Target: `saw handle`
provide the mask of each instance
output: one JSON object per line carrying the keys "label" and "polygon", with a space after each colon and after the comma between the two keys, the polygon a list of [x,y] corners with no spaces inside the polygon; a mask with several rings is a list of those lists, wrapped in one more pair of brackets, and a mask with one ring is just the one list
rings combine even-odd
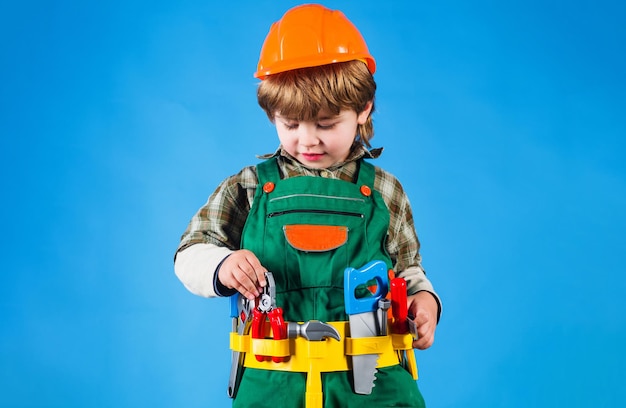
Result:
{"label": "saw handle", "polygon": [[[377,310],[379,300],[387,295],[388,289],[387,273],[388,273],[386,264],[382,261],[372,261],[361,268],[357,269],[350,267],[345,269],[344,276],[344,298],[346,311],[349,315],[367,312],[373,312]],[[372,280],[376,280],[377,283],[376,292],[369,296],[357,298],[355,294],[356,288]]]}

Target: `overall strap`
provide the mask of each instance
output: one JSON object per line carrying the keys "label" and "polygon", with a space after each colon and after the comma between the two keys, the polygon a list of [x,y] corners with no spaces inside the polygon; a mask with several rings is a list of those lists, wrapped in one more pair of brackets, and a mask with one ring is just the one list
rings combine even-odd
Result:
{"label": "overall strap", "polygon": [[369,187],[373,190],[374,188],[375,171],[375,167],[370,163],[364,160],[365,159],[360,159],[357,163],[359,167],[358,172],[358,176],[356,182],[357,185],[365,185]]}
{"label": "overall strap", "polygon": [[259,185],[264,185],[265,183],[270,181],[275,183],[280,180],[280,176],[277,159],[276,157],[272,157],[258,164],[257,165],[257,173],[259,181]]}

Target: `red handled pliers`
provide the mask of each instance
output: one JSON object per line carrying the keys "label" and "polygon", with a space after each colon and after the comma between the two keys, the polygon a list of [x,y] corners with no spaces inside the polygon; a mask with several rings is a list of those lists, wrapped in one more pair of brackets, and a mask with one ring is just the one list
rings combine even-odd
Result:
{"label": "red handled pliers", "polygon": [[[266,335],[266,325],[268,317],[274,340],[281,340],[287,338],[287,326],[284,321],[282,308],[276,306],[275,292],[276,290],[274,278],[271,272],[265,272],[267,284],[263,289],[262,293],[255,300],[255,307],[253,311],[251,331],[251,337],[255,339],[264,339]],[[265,360],[269,360],[270,356],[255,355],[256,359],[260,362]],[[284,357],[271,356],[273,362],[284,362]]]}

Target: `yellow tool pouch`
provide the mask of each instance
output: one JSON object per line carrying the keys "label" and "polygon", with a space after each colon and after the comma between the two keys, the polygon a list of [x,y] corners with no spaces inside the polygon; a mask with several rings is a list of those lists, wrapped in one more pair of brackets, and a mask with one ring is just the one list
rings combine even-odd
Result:
{"label": "yellow tool pouch", "polygon": [[[412,334],[393,334],[386,336],[382,336],[359,338],[346,337],[349,322],[329,322],[337,331],[341,337],[339,341],[329,338],[319,341],[310,341],[302,337],[280,340],[268,339],[255,339],[248,335],[242,335],[232,332],[230,336],[230,348],[234,351],[245,353],[244,366],[257,369],[307,373],[306,395],[307,407],[321,407],[322,395],[321,373],[352,370],[350,356],[370,354],[378,354],[377,368],[386,367],[400,364],[405,353],[409,364],[407,368],[413,377],[417,380],[417,369],[412,348]],[[285,361],[277,363],[269,359],[258,361],[256,355],[279,357],[285,357]]]}

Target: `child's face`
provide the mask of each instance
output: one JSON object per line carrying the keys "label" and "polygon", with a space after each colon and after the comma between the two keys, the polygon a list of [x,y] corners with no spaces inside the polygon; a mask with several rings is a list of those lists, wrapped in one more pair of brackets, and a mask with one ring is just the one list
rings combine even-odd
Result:
{"label": "child's face", "polygon": [[292,118],[283,117],[278,112],[275,116],[275,123],[279,139],[283,148],[301,163],[310,168],[327,168],[345,160],[348,156],[356,135],[358,125],[366,122],[371,109],[371,104],[359,114],[351,110],[342,110],[337,116],[321,111],[315,121],[302,121]]}

